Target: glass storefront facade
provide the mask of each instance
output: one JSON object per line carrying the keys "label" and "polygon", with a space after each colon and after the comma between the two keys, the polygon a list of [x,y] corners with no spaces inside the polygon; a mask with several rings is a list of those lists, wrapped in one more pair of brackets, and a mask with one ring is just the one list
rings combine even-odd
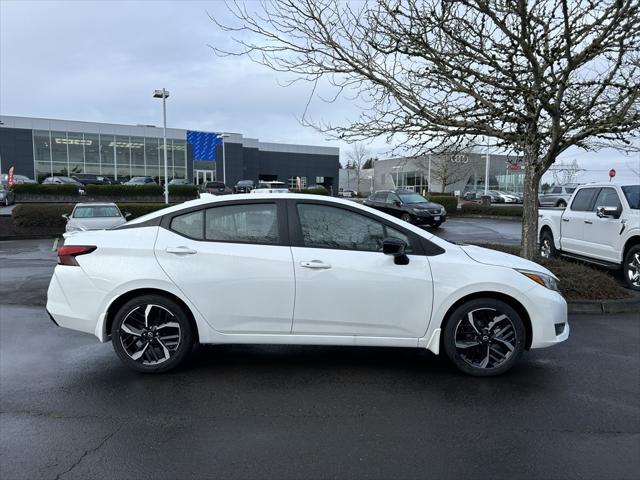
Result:
{"label": "glass storefront facade", "polygon": [[[122,181],[134,176],[148,176],[156,178],[164,177],[164,156],[163,139],[154,137],[139,137],[118,135],[39,130],[33,130],[33,148],[36,178],[40,182],[45,178],[52,175],[96,174],[108,176],[117,181]],[[187,155],[186,140],[167,138],[167,159],[169,179],[176,178],[187,178]]]}

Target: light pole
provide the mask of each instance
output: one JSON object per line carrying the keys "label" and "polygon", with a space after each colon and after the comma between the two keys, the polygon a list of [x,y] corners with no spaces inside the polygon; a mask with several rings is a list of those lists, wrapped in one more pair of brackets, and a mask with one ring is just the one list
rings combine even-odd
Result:
{"label": "light pole", "polygon": [[428,180],[427,193],[431,191],[431,164],[432,156],[433,155],[429,154],[428,163]]}
{"label": "light pole", "polygon": [[225,143],[226,143],[224,139],[229,137],[230,135],[226,133],[220,133],[222,134],[218,134],[218,138],[222,140],[222,145],[223,149],[222,156],[223,182],[226,186],[226,169],[225,148]]}
{"label": "light pole", "polygon": [[165,204],[169,204],[168,179],[168,163],[166,129],[166,100],[169,96],[169,92],[164,88],[161,90],[155,90],[153,96],[155,98],[162,98],[163,104],[163,122],[164,162],[164,190]]}
{"label": "light pole", "polygon": [[400,165],[397,165],[391,168],[394,170],[396,170],[396,180],[395,185],[396,189],[398,188],[399,178],[399,169],[401,169],[404,167]]}
{"label": "light pole", "polygon": [[485,183],[484,196],[488,196],[489,182],[490,162],[489,147],[488,140],[487,142],[486,156],[485,175]]}

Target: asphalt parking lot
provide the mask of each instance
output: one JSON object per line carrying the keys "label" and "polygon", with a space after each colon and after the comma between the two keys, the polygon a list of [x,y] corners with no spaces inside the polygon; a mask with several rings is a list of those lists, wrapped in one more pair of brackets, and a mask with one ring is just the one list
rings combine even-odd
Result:
{"label": "asphalt parking lot", "polygon": [[41,240],[0,243],[0,478],[50,479],[123,478],[483,478],[636,478],[640,467],[640,319],[636,316],[572,316],[570,341],[555,348],[528,352],[514,369],[502,377],[483,379],[466,377],[427,351],[375,348],[256,346],[199,346],[183,368],[161,376],[146,376],[127,370],[117,359],[110,344],[100,344],[91,336],[55,327],[40,305],[55,261],[51,240]]}

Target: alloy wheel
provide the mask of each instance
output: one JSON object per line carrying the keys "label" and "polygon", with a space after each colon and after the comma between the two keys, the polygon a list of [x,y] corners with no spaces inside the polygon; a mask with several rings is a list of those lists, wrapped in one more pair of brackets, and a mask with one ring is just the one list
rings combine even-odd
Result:
{"label": "alloy wheel", "polygon": [[181,340],[181,332],[180,325],[172,312],[162,306],[154,304],[138,305],[126,315],[120,326],[119,335],[121,344],[126,354],[134,361],[147,366],[157,365],[166,362],[178,350]]}
{"label": "alloy wheel", "polygon": [[640,251],[633,254],[631,261],[627,266],[627,274],[629,281],[633,287],[640,288]]}
{"label": "alloy wheel", "polygon": [[516,349],[518,339],[516,327],[509,316],[492,308],[481,308],[468,312],[466,316],[460,319],[456,327],[454,336],[456,352],[459,357],[470,366],[481,369],[495,369],[507,362]]}

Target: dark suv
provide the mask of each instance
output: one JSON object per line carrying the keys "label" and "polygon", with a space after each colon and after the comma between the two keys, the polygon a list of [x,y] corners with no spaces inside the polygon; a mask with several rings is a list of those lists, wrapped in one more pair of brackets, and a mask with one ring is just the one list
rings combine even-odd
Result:
{"label": "dark suv", "polygon": [[238,181],[234,188],[234,193],[250,193],[255,187],[253,180],[241,180],[239,181]]}
{"label": "dark suv", "polygon": [[420,194],[410,191],[396,190],[398,191],[379,191],[368,197],[363,204],[397,217],[405,221],[418,225],[423,225],[427,224],[436,228],[446,221],[447,212],[441,204],[431,202]]}

